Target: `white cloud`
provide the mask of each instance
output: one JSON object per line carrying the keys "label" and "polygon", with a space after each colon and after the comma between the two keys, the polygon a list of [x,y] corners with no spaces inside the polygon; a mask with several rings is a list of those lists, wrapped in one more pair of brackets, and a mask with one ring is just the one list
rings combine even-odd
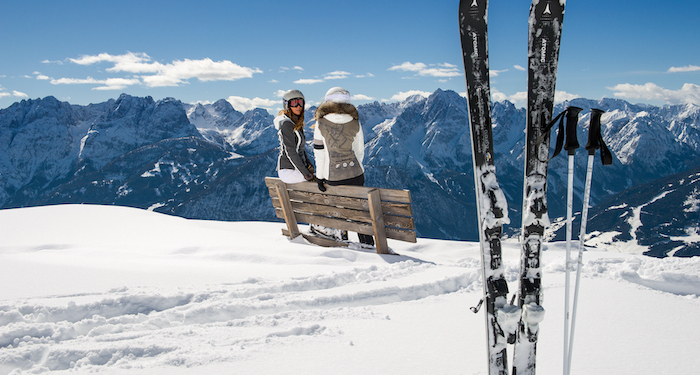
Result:
{"label": "white cloud", "polygon": [[652,100],[659,101],[669,104],[681,104],[692,103],[700,106],[700,86],[690,83],[684,84],[680,90],[673,90],[665,89],[653,83],[647,83],[643,85],[625,84],[619,84],[613,87],[607,88],[614,91],[614,96],[630,99]]}
{"label": "white cloud", "polygon": [[700,66],[688,65],[689,66],[679,67],[673,67],[669,68],[668,72],[670,73],[687,72],[700,71]]}
{"label": "white cloud", "polygon": [[462,74],[461,73],[456,65],[446,63],[426,65],[425,63],[417,62],[419,63],[404,62],[402,64],[390,67],[388,71],[396,71],[415,72],[417,76],[438,77],[442,78],[458,76]]}
{"label": "white cloud", "polygon": [[351,75],[351,73],[344,71],[333,71],[335,72],[326,73],[324,76],[324,80],[347,79],[346,78]]}
{"label": "white cloud", "polygon": [[[491,95],[491,100],[494,102],[498,102],[510,99],[508,97],[508,96],[495,89],[491,89],[490,91]],[[464,96],[466,97],[466,92]]]}
{"label": "white cloud", "polygon": [[47,64],[54,64],[63,65],[63,61],[58,60],[54,61],[51,61],[47,59],[46,59],[42,61],[42,63]]}
{"label": "white cloud", "polygon": [[[208,58],[198,60],[194,60],[186,59],[182,61],[174,61],[173,63],[164,65],[159,63],[154,63],[153,66],[157,67],[157,74],[150,76],[142,76],[143,81],[148,85],[152,87],[161,86],[176,86],[187,81],[189,79],[195,78],[202,82],[215,81],[231,81],[243,78],[252,78],[253,74],[258,73],[262,73],[261,69],[242,67],[228,60],[215,62]],[[139,65],[132,66],[138,70]],[[137,73],[136,69],[133,72]]]}
{"label": "white cloud", "polygon": [[[38,71],[33,72],[33,73],[36,77],[37,80],[50,80],[51,78],[47,76],[42,74]],[[30,76],[25,76],[28,78],[33,78]]]}
{"label": "white cloud", "polygon": [[186,83],[190,79],[195,78],[202,82],[215,81],[231,81],[243,78],[250,78],[256,73],[262,73],[261,69],[255,68],[243,67],[228,60],[214,61],[209,58],[194,60],[189,59],[177,60],[167,64],[151,61],[151,57],[144,53],[135,53],[129,52],[122,55],[112,55],[105,53],[93,56],[85,55],[77,59],[69,59],[69,61],[81,65],[90,65],[103,62],[109,62],[115,64],[105,70],[109,72],[123,72],[137,74],[146,74],[150,73],[153,75],[144,75],[140,77],[146,85],[151,87],[176,86]]}
{"label": "white cloud", "polygon": [[418,72],[418,75],[422,76],[437,77],[450,77],[459,76],[462,74],[455,68],[428,68],[430,69],[425,69]]}
{"label": "white cloud", "polygon": [[81,84],[104,85],[93,88],[95,90],[121,90],[128,86],[140,84],[142,82],[137,78],[128,79],[124,78],[112,78],[104,80],[98,80],[88,76],[86,79],[65,78],[55,79],[51,79],[51,84],[58,85],[72,85]]}
{"label": "white cloud", "polygon": [[507,72],[509,70],[507,69],[503,70],[490,70],[489,73],[490,77],[496,77],[501,73]]}
{"label": "white cloud", "polygon": [[281,73],[285,73],[287,71],[292,70],[296,70],[300,72],[304,71],[304,69],[303,68],[299,66],[295,66],[291,68],[284,66],[283,66],[279,68],[279,72]]}
{"label": "white cloud", "polygon": [[314,84],[323,82],[329,80],[346,79],[350,77],[352,73],[345,71],[335,71],[324,74],[322,78],[300,79],[293,82],[296,84]]}
{"label": "white cloud", "polygon": [[370,73],[368,73],[364,75],[356,75],[355,78],[359,78],[374,77],[374,74]]}
{"label": "white cloud", "polygon": [[280,102],[276,100],[264,99],[256,97],[252,99],[238,96],[228,96],[227,101],[237,110],[243,112],[257,108],[261,108],[270,109],[276,105],[280,105]]}
{"label": "white cloud", "polygon": [[559,103],[578,98],[580,98],[580,95],[573,94],[562,91],[555,91],[555,103]]}
{"label": "white cloud", "polygon": [[[12,96],[17,97],[23,98],[27,98],[30,97],[26,94],[25,93],[14,90],[13,89],[12,93],[1,91],[0,92],[0,98]],[[0,85],[0,90],[4,90],[5,89],[1,86]]]}
{"label": "white cloud", "polygon": [[406,92],[400,92],[394,95],[389,99],[387,100],[382,100],[385,101],[403,101],[410,97],[415,95],[419,95],[425,97],[425,98],[429,97],[432,93],[423,91],[415,90],[410,90]]}
{"label": "white cloud", "polygon": [[364,101],[368,101],[375,100],[375,98],[367,96],[368,95],[359,94],[355,94],[357,95],[352,95],[352,100]]}
{"label": "white cloud", "polygon": [[324,80],[322,79],[301,79],[293,82],[296,84],[314,84],[324,82]]}
{"label": "white cloud", "polygon": [[127,87],[132,85],[136,85],[141,83],[139,79],[134,78],[130,79],[122,78],[111,78],[103,81],[104,86],[96,87],[92,89],[97,90],[122,90]]}
{"label": "white cloud", "polygon": [[55,85],[68,84],[68,85],[75,84],[99,84],[104,83],[104,81],[100,81],[95,79],[91,77],[89,77],[85,79],[68,78],[52,79],[51,78],[51,83]]}
{"label": "white cloud", "polygon": [[527,69],[519,65],[513,65],[514,69],[521,71],[527,71]]}
{"label": "white cloud", "polygon": [[418,72],[422,70],[423,69],[427,68],[427,65],[423,63],[415,63],[405,62],[401,64],[396,66],[392,66],[391,68],[387,69],[391,71],[394,70],[407,71]]}
{"label": "white cloud", "polygon": [[523,92],[518,92],[515,94],[507,97],[509,101],[513,102],[514,103],[521,103],[524,105],[527,101],[527,92],[525,91],[521,91]]}
{"label": "white cloud", "polygon": [[84,55],[77,59],[69,58],[69,61],[79,65],[91,65],[103,62],[109,62],[114,64],[114,66],[105,70],[112,72],[148,73],[156,73],[163,64],[157,62],[151,63],[151,57],[144,53],[136,53],[128,52],[123,55],[111,55],[106,53],[102,53],[94,56],[88,55]]}

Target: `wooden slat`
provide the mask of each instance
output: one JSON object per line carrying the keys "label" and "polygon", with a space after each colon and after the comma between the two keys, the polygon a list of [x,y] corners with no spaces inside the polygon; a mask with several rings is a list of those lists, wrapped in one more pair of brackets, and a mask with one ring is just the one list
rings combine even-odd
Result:
{"label": "wooden slat", "polygon": [[[295,213],[295,216],[299,222],[306,223],[311,223],[333,228],[342,229],[358,233],[370,235],[374,234],[371,224],[354,222],[341,219],[330,218],[321,216],[317,216],[305,213]],[[416,243],[416,231],[397,228],[387,227],[385,229],[387,238]],[[281,208],[275,210],[277,218],[283,219]]]}
{"label": "wooden slat", "polygon": [[413,216],[412,207],[410,203],[386,202],[382,200],[381,204],[384,214],[404,216]]}
{"label": "wooden slat", "polygon": [[[359,210],[365,210],[369,212],[369,206],[366,199],[332,196],[320,193],[315,193],[296,191],[292,190],[288,192],[290,199],[305,202],[320,204],[329,204],[334,203],[335,206]],[[382,201],[382,209],[384,214],[404,216],[413,216],[411,203],[387,202]],[[269,188],[270,197],[274,199],[277,197],[276,193],[273,188]]]}
{"label": "wooden slat", "polygon": [[[345,218],[350,220],[371,223],[371,215],[369,211],[363,211],[316,204],[300,202],[292,200],[291,202],[294,213],[302,212],[317,215],[341,218]],[[387,226],[411,230],[415,230],[415,226],[413,217],[389,215],[385,213],[384,216],[385,225]],[[273,207],[277,208],[281,208],[281,204],[278,198],[272,198]]]}
{"label": "wooden slat", "polygon": [[282,212],[290,233],[290,238],[296,238],[300,233],[298,227],[296,218],[288,196],[286,188],[284,183],[280,182],[276,187],[278,197],[280,198]]}
{"label": "wooden slat", "polygon": [[292,207],[295,212],[300,212],[323,216],[327,216],[368,223],[372,222],[369,211],[351,209],[317,204],[292,201]]}
{"label": "wooden slat", "polygon": [[388,254],[390,253],[387,242],[384,218],[382,211],[380,193],[377,189],[368,192],[368,200],[370,204],[370,212],[372,220],[373,234],[375,239],[377,252],[383,254]]}
{"label": "wooden slat", "polygon": [[[334,195],[366,199],[368,192],[376,188],[370,187],[348,186],[332,186],[326,185],[327,193]],[[409,190],[386,189],[381,188],[380,191],[381,200],[386,201],[391,201],[405,203],[411,203],[411,196]],[[319,192],[317,183],[305,182],[288,185],[288,189],[298,191],[311,192],[315,193]],[[279,178],[267,177],[265,179],[267,187],[272,187]]]}
{"label": "wooden slat", "polygon": [[290,199],[296,200],[304,202],[325,205],[330,205],[352,209],[369,211],[367,199],[361,199],[352,197],[338,196],[313,192],[315,193],[291,190],[289,192]]}

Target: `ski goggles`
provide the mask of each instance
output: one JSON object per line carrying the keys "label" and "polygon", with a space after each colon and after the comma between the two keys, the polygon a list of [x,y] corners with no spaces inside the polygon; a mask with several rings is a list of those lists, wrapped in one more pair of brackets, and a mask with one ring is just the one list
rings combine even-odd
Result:
{"label": "ski goggles", "polygon": [[305,104],[305,103],[304,99],[300,98],[294,98],[296,99],[291,99],[288,103],[289,108],[293,108],[299,106],[303,108]]}

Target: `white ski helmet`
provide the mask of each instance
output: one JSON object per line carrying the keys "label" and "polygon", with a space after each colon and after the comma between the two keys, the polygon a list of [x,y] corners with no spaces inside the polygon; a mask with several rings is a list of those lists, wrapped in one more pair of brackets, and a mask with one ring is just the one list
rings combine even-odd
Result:
{"label": "white ski helmet", "polygon": [[299,98],[305,101],[304,95],[298,90],[288,90],[283,96],[283,103],[284,109],[289,109],[288,106],[289,101],[293,99],[299,99]]}
{"label": "white ski helmet", "polygon": [[350,103],[351,97],[349,91],[341,87],[333,87],[327,91],[324,97],[324,102],[329,102],[327,101],[338,103]]}

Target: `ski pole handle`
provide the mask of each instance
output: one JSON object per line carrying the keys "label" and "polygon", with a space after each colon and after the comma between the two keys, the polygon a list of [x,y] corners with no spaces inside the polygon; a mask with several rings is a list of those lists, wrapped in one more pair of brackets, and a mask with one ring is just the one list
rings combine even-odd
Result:
{"label": "ski pole handle", "polygon": [[579,114],[582,110],[582,108],[571,106],[567,108],[566,123],[566,144],[564,148],[566,149],[569,155],[574,155],[576,149],[580,146],[577,139],[577,127]]}
{"label": "ski pole handle", "polygon": [[601,129],[601,116],[605,111],[598,109],[591,109],[591,117],[589,129],[589,139],[586,148],[588,151],[589,155],[594,155],[597,149],[601,148],[601,160],[603,165],[609,165],[613,163],[613,157],[612,153],[606,145],[603,139]]}
{"label": "ski pole handle", "polygon": [[588,150],[589,155],[595,155],[596,150],[600,148],[601,128],[601,117],[604,112],[603,110],[593,108],[591,111],[591,117],[590,121],[589,130],[588,142],[586,146],[586,150]]}

